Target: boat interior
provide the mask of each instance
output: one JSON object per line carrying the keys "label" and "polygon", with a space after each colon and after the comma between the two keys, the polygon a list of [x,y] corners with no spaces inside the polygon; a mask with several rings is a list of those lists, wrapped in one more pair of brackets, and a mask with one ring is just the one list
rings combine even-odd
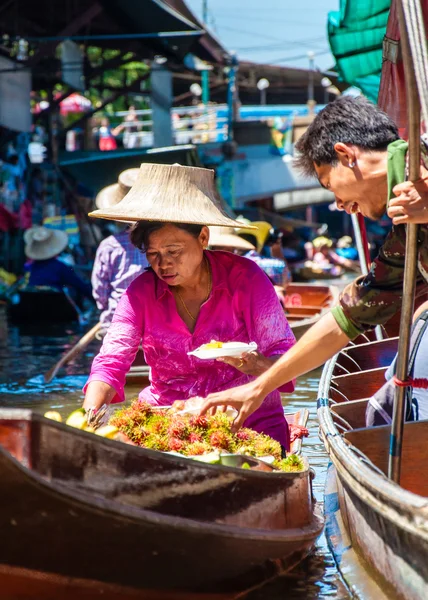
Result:
{"label": "boat interior", "polygon": [[[385,382],[385,372],[395,356],[398,346],[398,337],[391,337],[383,340],[350,345],[339,354],[331,377],[329,403],[331,414],[334,424],[345,440],[363,459],[369,461],[386,474],[388,469],[389,440],[391,427],[389,425],[366,428],[365,415],[369,399]],[[428,435],[428,421],[405,422],[400,486],[422,496],[428,496],[428,446],[426,442]]]}
{"label": "boat interior", "polygon": [[[428,420],[426,421],[419,421],[404,423],[404,429],[403,446],[401,468],[400,486],[409,491],[428,498],[428,446],[426,442],[428,435]],[[363,428],[345,433],[344,438],[348,444],[364,454],[367,459],[385,474],[387,474],[391,427],[388,425],[377,427]]]}

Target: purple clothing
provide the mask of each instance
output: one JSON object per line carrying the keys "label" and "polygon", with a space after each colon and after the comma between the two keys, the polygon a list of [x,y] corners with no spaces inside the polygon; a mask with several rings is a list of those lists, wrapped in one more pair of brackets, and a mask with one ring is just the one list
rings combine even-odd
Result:
{"label": "purple clothing", "polygon": [[35,260],[29,264],[28,269],[30,274],[29,283],[30,286],[48,286],[56,288],[60,290],[65,287],[73,288],[81,293],[88,298],[92,298],[91,286],[76,275],[72,267],[65,264],[61,261],[55,258],[45,260]]}
{"label": "purple clothing", "polygon": [[[117,392],[114,402],[123,401],[125,378],[141,343],[148,364],[151,368],[151,385],[140,393],[140,399],[156,405],[170,405],[176,400],[183,400],[196,396],[206,397],[208,394],[244,384],[254,378],[243,374],[231,366],[214,360],[201,360],[187,353],[212,340],[226,341],[256,342],[261,353],[268,357],[283,354],[296,342],[270,280],[253,261],[227,252],[209,251],[204,253],[209,261],[212,273],[212,293],[202,306],[192,334],[178,314],[174,297],[167,284],[158,278],[153,271],[146,272],[133,281],[120,300],[99,354],[95,357],[88,381],[102,381],[112,386]],[[257,431],[266,433],[277,440],[288,449],[289,445],[288,427],[285,419],[279,391],[276,390],[267,396],[261,407],[248,418],[245,425]],[[294,382],[289,382],[280,390],[286,392],[294,391]]]}
{"label": "purple clothing", "polygon": [[275,285],[282,286],[284,283],[284,277],[290,280],[290,275],[287,263],[286,262],[276,258],[266,258],[261,256],[256,251],[252,250],[245,254],[245,257],[250,259],[257,263],[260,268],[264,271]]}
{"label": "purple clothing", "polygon": [[106,326],[110,325],[116,307],[122,295],[132,281],[138,276],[149,266],[145,255],[131,244],[129,237],[129,233],[125,231],[116,235],[112,235],[102,241],[97,250],[91,279],[92,283],[93,295],[98,307],[101,311],[100,322]]}

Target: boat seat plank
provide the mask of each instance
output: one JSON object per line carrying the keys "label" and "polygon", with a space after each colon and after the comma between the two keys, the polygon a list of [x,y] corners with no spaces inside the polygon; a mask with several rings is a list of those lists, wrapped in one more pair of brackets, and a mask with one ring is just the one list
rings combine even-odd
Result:
{"label": "boat seat plank", "polygon": [[[423,421],[409,422],[404,424],[404,434],[400,485],[405,489],[421,496],[428,497],[428,420]],[[388,469],[388,458],[391,428],[388,424],[384,426],[357,429],[344,435],[345,439],[360,450],[380,469],[386,474]]]}
{"label": "boat seat plank", "polygon": [[[291,313],[297,314],[306,313],[313,315],[313,314],[317,314],[322,310],[322,306],[315,306],[303,305],[301,306],[295,306],[289,307],[288,311]],[[286,312],[287,316],[288,312]]]}
{"label": "boat seat plank", "polygon": [[343,402],[357,400],[371,396],[383,386],[385,382],[385,377],[386,367],[379,367],[381,368],[367,370],[333,377],[330,392],[330,398],[336,402]]}
{"label": "boat seat plank", "polygon": [[307,319],[312,319],[315,315],[316,317],[318,313],[303,313],[297,314],[299,313],[286,313],[286,317],[289,322],[293,321],[294,320],[299,321]]}
{"label": "boat seat plank", "polygon": [[[363,428],[366,426],[365,415],[368,402],[368,399],[363,399],[347,402],[343,402],[339,404],[335,404],[330,407],[333,414],[333,421],[334,419],[334,415],[338,415],[340,418],[345,420],[350,425],[352,429]],[[337,419],[337,425],[340,426],[345,424],[339,419]]]}
{"label": "boat seat plank", "polygon": [[347,370],[366,370],[381,367],[389,366],[392,362],[396,354],[398,345],[398,338],[389,338],[375,342],[371,342],[357,346],[350,346],[341,352],[337,362],[342,363],[342,358],[353,364],[355,368]]}

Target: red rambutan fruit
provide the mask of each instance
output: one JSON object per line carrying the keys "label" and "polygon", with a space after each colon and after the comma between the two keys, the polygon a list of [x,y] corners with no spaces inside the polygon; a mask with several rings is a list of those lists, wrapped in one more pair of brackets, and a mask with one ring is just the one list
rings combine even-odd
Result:
{"label": "red rambutan fruit", "polygon": [[183,450],[184,446],[184,442],[182,440],[172,437],[169,441],[169,450],[179,452]]}
{"label": "red rambutan fruit", "polygon": [[208,420],[206,416],[202,416],[196,415],[198,416],[192,416],[189,421],[189,423],[192,428],[207,429],[208,429],[209,425],[209,424]]}
{"label": "red rambutan fruit", "polygon": [[231,447],[231,440],[229,436],[225,432],[221,431],[215,431],[210,435],[209,440],[210,444],[214,447],[227,450]]}

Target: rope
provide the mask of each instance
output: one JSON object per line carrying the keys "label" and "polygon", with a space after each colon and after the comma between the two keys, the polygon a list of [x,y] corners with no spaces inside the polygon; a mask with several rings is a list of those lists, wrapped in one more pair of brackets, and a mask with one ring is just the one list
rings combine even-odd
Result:
{"label": "rope", "polygon": [[408,377],[408,379],[404,381],[400,380],[395,374],[392,379],[393,383],[398,387],[410,387],[420,389],[428,389],[428,379],[424,378],[416,378]]}

